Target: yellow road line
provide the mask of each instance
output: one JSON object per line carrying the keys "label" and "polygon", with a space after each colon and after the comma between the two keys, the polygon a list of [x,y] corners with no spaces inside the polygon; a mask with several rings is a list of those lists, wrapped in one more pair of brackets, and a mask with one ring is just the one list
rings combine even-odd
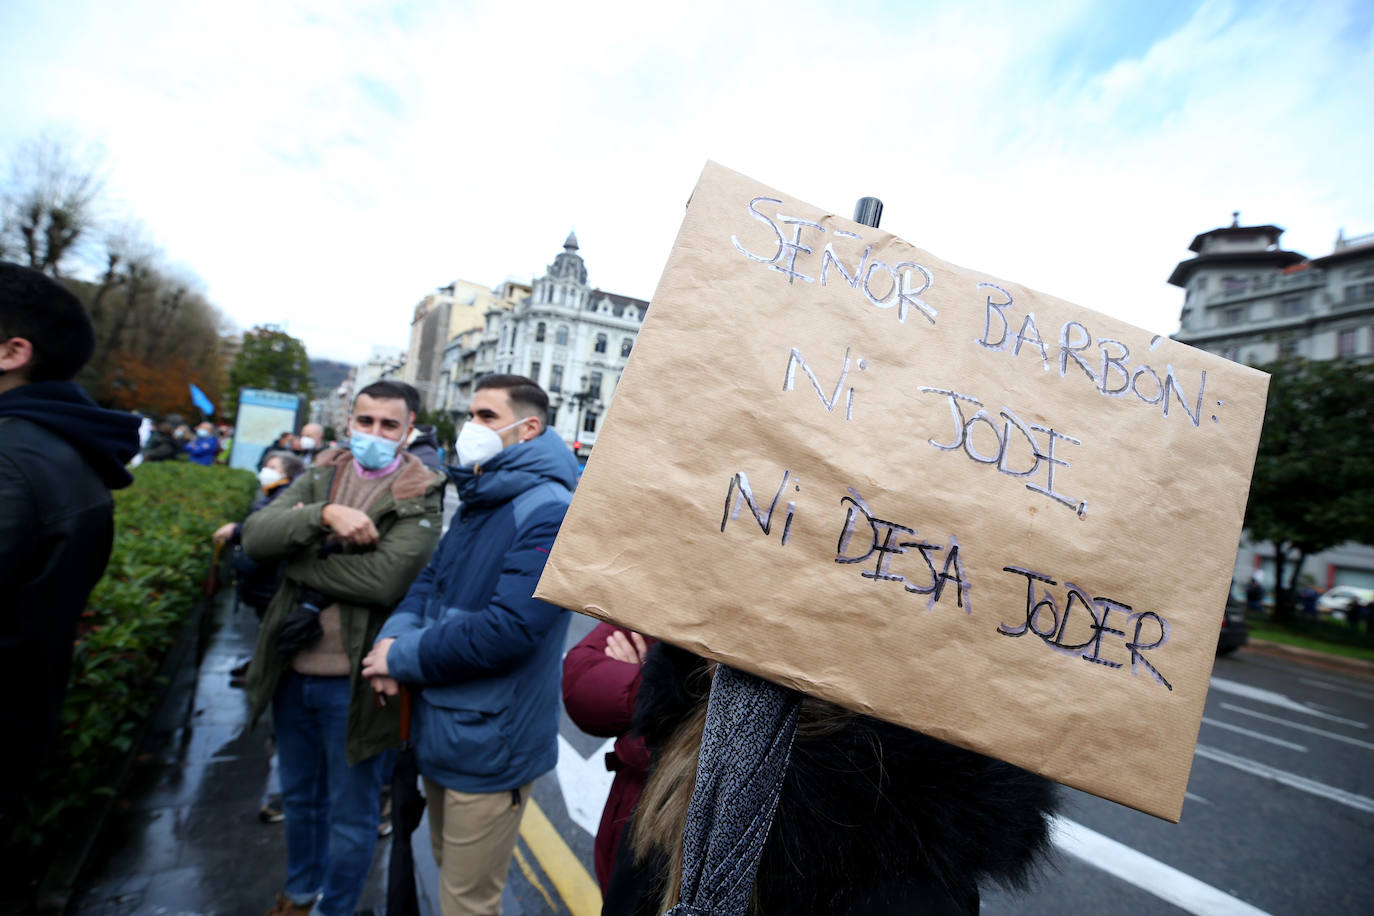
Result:
{"label": "yellow road line", "polygon": [[602,900],[598,886],[534,800],[530,799],[527,803],[520,829],[521,836],[573,916],[598,916],[602,908]]}
{"label": "yellow road line", "polygon": [[554,912],[558,909],[549,893],[540,880],[536,871],[526,858],[518,843],[514,850],[514,856],[518,865],[528,882],[532,884],[545,900],[550,910]]}

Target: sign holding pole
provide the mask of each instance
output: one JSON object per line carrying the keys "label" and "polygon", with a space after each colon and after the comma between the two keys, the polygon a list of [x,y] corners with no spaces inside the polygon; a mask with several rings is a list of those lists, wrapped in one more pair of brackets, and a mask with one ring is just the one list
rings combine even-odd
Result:
{"label": "sign holding pole", "polygon": [[950,264],[891,235],[823,211],[711,162],[703,172],[611,410],[536,593],[538,597],[631,627],[779,683],[1007,761],[1163,818],[1178,820],[1222,618],[1264,409],[1268,376],[1042,293]]}

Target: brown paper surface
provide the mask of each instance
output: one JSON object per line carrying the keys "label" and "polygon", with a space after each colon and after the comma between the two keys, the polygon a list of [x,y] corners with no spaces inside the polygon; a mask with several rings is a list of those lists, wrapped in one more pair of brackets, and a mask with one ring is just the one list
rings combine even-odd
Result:
{"label": "brown paper surface", "polygon": [[1037,291],[953,265],[884,232],[823,211],[710,162],[699,181],[625,374],[536,592],[540,598],[633,628],[788,686],[1016,764],[1061,782],[1176,822],[1180,814],[1238,542],[1267,393],[1267,375]]}

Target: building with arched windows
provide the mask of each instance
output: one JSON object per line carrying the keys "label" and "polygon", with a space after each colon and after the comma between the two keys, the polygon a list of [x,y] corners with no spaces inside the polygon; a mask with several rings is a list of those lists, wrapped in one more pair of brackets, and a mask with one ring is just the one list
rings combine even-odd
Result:
{"label": "building with arched windows", "polygon": [[647,301],[589,287],[587,270],[575,234],[570,233],[553,263],[526,288],[529,292],[507,308],[493,308],[486,313],[483,327],[455,336],[444,354],[444,407],[459,420],[469,406],[475,379],[492,372],[521,374],[536,380],[550,395],[550,425],[584,457],[592,448],[649,305]]}

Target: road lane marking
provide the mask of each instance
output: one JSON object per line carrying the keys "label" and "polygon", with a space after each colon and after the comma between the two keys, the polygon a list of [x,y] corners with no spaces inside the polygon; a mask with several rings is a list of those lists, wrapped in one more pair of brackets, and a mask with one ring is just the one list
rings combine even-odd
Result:
{"label": "road lane marking", "polygon": [[1228,703],[1222,702],[1221,707],[1228,710],[1257,718],[1287,727],[1367,749],[1374,750],[1374,743],[1369,742],[1331,732],[1312,726],[1283,719]]}
{"label": "road lane marking", "polygon": [[513,851],[517,864],[527,880],[541,895],[545,900],[550,911],[557,912],[558,908],[553,899],[539,878],[537,872],[525,856],[518,843]]}
{"label": "road lane marking", "polygon": [[570,818],[589,835],[596,835],[614,776],[605,766],[605,754],[614,748],[615,739],[608,739],[585,759],[561,733],[558,737],[558,754],[556,774]]}
{"label": "road lane marking", "polygon": [[1185,792],[1185,798],[1189,799],[1204,805],[1211,806],[1214,804],[1202,797],[1190,792]]}
{"label": "road lane marking", "polygon": [[602,899],[598,886],[532,797],[527,803],[519,834],[553,885],[572,916],[599,916],[602,908]]}
{"label": "road lane marking", "polygon": [[1195,750],[1197,755],[1278,783],[1331,800],[1363,812],[1374,813],[1374,798],[1359,795],[1223,751],[1198,744]]}
{"label": "road lane marking", "polygon": [[1374,693],[1368,692],[1309,678],[1299,678],[1299,682],[1305,684],[1323,689],[1329,690],[1350,695],[1369,700],[1374,700]]}
{"label": "road lane marking", "polygon": [[1090,865],[1138,887],[1197,916],[1268,916],[1265,912],[1239,899],[1114,840],[1066,818],[1058,817],[1053,819],[1051,827],[1053,841],[1058,848]]}
{"label": "road lane marking", "polygon": [[1286,709],[1361,729],[1368,729],[1368,724],[1339,717],[1310,708],[1297,702],[1282,694],[1214,676],[1210,681],[1211,688],[1217,690]]}
{"label": "road lane marking", "polygon": [[1220,721],[1203,716],[1202,722],[1212,726],[1244,735],[1254,739],[1270,743],[1301,752],[1307,752],[1307,748],[1302,745],[1269,736],[1243,727]]}

